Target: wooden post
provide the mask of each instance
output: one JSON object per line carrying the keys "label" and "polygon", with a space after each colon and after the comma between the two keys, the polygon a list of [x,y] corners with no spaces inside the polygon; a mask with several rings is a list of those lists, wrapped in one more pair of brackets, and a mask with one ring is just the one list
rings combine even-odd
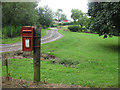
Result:
{"label": "wooden post", "polygon": [[9,76],[8,75],[8,60],[6,58],[6,66],[7,76],[7,80]]}
{"label": "wooden post", "polygon": [[5,59],[6,67],[6,68],[7,80],[9,80],[9,76],[8,69],[8,59]]}
{"label": "wooden post", "polygon": [[33,42],[33,48],[34,46],[33,50],[34,50],[33,55],[33,59],[34,59],[33,63],[34,63],[33,67],[34,69],[33,74],[34,78],[33,76],[34,80],[34,82],[39,82],[40,80],[40,55],[41,57],[40,53],[41,41],[41,29],[39,25],[36,25],[34,28]]}

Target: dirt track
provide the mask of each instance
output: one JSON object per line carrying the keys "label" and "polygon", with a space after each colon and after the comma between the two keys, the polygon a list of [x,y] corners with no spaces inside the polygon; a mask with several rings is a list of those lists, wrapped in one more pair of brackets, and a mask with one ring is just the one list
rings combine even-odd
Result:
{"label": "dirt track", "polygon": [[[51,30],[48,30],[46,36],[42,37],[41,40],[41,44],[42,44],[54,41],[59,39],[63,37],[58,31],[56,28],[51,28]],[[0,53],[4,52],[15,51],[23,49],[22,48],[22,42],[16,42],[18,43],[10,44],[0,44]]]}

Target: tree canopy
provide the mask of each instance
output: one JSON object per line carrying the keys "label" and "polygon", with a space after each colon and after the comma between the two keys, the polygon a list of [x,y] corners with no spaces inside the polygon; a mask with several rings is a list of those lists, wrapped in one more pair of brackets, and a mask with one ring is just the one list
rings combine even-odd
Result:
{"label": "tree canopy", "polygon": [[3,27],[8,26],[32,26],[36,24],[40,24],[44,27],[49,27],[50,23],[51,24],[53,20],[53,15],[54,15],[52,11],[48,6],[37,8],[37,2],[5,2],[3,3],[2,4],[2,23]]}
{"label": "tree canopy", "polygon": [[83,13],[81,10],[77,9],[72,9],[71,13],[72,11],[71,17],[74,21],[74,24],[82,26],[81,27],[82,29],[84,25],[87,31],[88,25],[90,21],[86,13]]}
{"label": "tree canopy", "polygon": [[90,27],[90,28],[93,32],[97,32],[100,36],[103,35],[104,35],[104,39],[105,38],[108,36],[119,36],[120,34],[120,2],[92,2],[88,4],[89,8],[88,13],[90,17],[91,15],[92,20],[93,18],[93,22]]}
{"label": "tree canopy", "polygon": [[51,9],[47,6],[43,7],[40,7],[38,10],[38,15],[39,19],[38,17],[38,23],[39,23],[44,27],[48,27],[52,24],[53,20],[53,16],[54,14]]}
{"label": "tree canopy", "polygon": [[35,9],[37,5],[37,3],[33,2],[25,2],[27,3],[23,2],[5,2],[3,3],[2,4],[2,21],[3,27],[6,26],[10,26],[10,25],[14,26],[23,25],[33,25],[35,24],[37,19],[36,15],[36,11]]}
{"label": "tree canopy", "polygon": [[84,13],[80,10],[78,9],[72,9],[71,12],[71,14],[72,12],[71,17],[74,21],[76,23],[81,16],[82,18]]}
{"label": "tree canopy", "polygon": [[61,14],[60,20],[67,20],[67,16],[65,14]]}
{"label": "tree canopy", "polygon": [[59,21],[63,11],[62,9],[58,9],[55,13],[56,16],[58,21]]}

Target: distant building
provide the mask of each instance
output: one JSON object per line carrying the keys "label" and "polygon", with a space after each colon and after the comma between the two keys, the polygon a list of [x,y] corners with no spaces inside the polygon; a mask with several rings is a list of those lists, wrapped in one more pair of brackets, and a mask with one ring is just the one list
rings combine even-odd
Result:
{"label": "distant building", "polygon": [[63,24],[65,21],[67,24],[68,20],[62,20]]}
{"label": "distant building", "polygon": [[57,21],[53,21],[56,23],[70,23],[72,21],[68,20],[61,20]]}

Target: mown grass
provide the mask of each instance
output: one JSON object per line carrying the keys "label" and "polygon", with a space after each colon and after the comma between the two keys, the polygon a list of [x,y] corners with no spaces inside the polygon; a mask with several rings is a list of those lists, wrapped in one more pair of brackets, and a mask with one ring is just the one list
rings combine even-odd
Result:
{"label": "mown grass", "polygon": [[[59,32],[63,34],[64,37],[57,41],[45,44],[42,45],[42,53],[48,53],[56,56],[59,58],[58,62],[63,63],[63,62],[67,64],[76,64],[76,70],[77,68],[80,74],[76,81],[79,82],[89,82],[85,85],[92,86],[108,87],[110,86],[117,87],[118,83],[118,46],[118,37],[115,37],[104,39],[95,34],[82,33],[72,32],[65,32],[61,30]],[[54,51],[54,52],[51,51],[55,50]],[[71,73],[73,73],[72,71]],[[84,75],[81,75],[82,74]],[[74,78],[74,75],[73,76]],[[67,82],[67,79],[66,80]]]}
{"label": "mown grass", "polygon": [[[18,42],[22,41],[22,36],[19,36],[17,37],[10,38],[6,37],[8,38],[3,38],[2,40],[2,44],[9,44]],[[51,29],[48,29],[50,28],[46,29],[42,29],[41,34],[42,37],[46,35],[46,31]]]}
{"label": "mown grass", "polygon": [[[44,44],[42,44],[42,53],[51,54],[57,56],[58,58],[57,62],[59,63],[63,63],[71,65],[75,65],[75,67],[73,68],[69,66],[66,67],[62,65],[57,64],[52,64],[51,61],[45,62],[46,61],[41,61],[41,80],[44,81],[44,80],[49,83],[71,84],[72,84],[91,87],[118,87],[118,43],[118,39],[119,38],[115,37],[104,39],[95,34],[80,33],[74,32],[68,32],[61,30],[58,31],[64,36],[64,37],[56,41]],[[12,59],[11,62],[12,63],[9,67],[9,71],[10,71],[12,77],[20,79],[21,78],[27,80],[33,80],[33,60],[26,59],[22,60],[18,59]],[[5,67],[3,67],[3,76],[5,76]]]}

